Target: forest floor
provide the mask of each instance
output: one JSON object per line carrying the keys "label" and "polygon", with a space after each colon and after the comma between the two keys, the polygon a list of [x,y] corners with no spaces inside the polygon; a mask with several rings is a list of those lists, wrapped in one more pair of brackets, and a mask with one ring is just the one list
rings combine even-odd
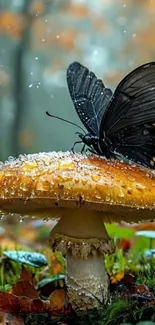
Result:
{"label": "forest floor", "polygon": [[115,253],[105,257],[105,265],[110,281],[110,299],[106,306],[102,304],[98,310],[82,311],[73,311],[67,295],[67,289],[65,281],[65,260],[60,252],[53,252],[48,246],[48,241],[49,233],[54,225],[51,220],[25,219],[20,219],[17,217],[8,216],[1,220],[0,225],[0,325],[12,325],[35,324],[42,325],[46,324],[73,325],[94,325],[139,324],[148,325],[155,324],[155,222],[132,226],[125,225],[107,224],[106,227],[109,234],[114,240],[116,247]]}

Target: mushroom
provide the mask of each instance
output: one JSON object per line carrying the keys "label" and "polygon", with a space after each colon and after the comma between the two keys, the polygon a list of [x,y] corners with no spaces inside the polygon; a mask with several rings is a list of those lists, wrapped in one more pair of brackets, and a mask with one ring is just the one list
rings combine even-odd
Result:
{"label": "mushroom", "polygon": [[138,167],[137,165],[124,163],[120,161],[109,161],[99,157],[91,155],[74,154],[69,152],[63,153],[62,152],[54,153],[43,153],[28,155],[20,155],[18,159],[10,159],[0,166],[0,209],[3,214],[8,213],[17,213],[21,215],[31,215],[56,218],[60,219],[50,235],[50,244],[53,249],[59,250],[66,256],[67,264],[67,283],[69,296],[73,307],[82,309],[96,307],[102,302],[106,303],[108,299],[108,276],[104,267],[104,254],[113,252],[114,246],[112,241],[107,234],[104,222],[119,222],[123,220],[127,222],[137,221],[148,219],[154,219],[155,213],[155,176],[151,171],[146,168]]}

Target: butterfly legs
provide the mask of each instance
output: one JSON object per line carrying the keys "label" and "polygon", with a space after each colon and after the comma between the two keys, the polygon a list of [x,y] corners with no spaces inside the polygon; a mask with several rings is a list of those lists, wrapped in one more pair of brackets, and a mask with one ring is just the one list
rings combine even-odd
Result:
{"label": "butterfly legs", "polygon": [[87,148],[85,152],[87,153],[88,152],[95,154],[99,155],[98,154],[97,151],[93,150],[94,149]]}
{"label": "butterfly legs", "polygon": [[[76,144],[80,144],[84,142],[82,141],[76,141],[71,149],[71,153],[72,151],[74,154],[74,149],[76,145]],[[82,147],[81,153],[84,151],[85,145]]]}

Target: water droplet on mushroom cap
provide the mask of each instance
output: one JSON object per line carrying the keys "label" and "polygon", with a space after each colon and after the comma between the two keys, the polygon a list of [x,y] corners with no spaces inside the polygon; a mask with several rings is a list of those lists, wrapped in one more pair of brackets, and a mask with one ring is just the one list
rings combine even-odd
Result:
{"label": "water droplet on mushroom cap", "polygon": [[[21,211],[22,215],[32,209],[47,209],[66,207],[80,208],[97,210],[118,215],[120,211],[127,221],[134,213],[136,221],[136,210],[143,211],[141,217],[139,212],[138,218],[145,218],[145,210],[147,211],[146,218],[154,218],[155,200],[155,174],[144,168],[118,161],[110,161],[91,155],[74,154],[69,152],[54,152],[48,153],[44,153],[28,155],[20,155],[18,159],[11,157],[5,163],[0,166],[0,208],[10,211],[15,210]],[[83,198],[78,205],[79,197]]]}

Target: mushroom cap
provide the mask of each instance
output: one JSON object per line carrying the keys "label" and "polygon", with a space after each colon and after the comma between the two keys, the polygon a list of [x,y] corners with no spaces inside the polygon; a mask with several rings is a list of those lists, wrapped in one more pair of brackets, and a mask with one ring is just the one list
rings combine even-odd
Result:
{"label": "mushroom cap", "polygon": [[0,210],[12,213],[19,213],[23,215],[36,215],[46,211],[52,216],[51,212],[64,207],[103,211],[107,217],[107,221],[117,221],[124,220],[129,222],[155,218],[155,174],[150,170],[133,164],[129,164],[119,161],[111,161],[92,155],[84,155],[79,153],[61,152],[53,152],[51,153],[43,153],[27,155],[20,155],[18,159],[11,158],[0,166]]}

